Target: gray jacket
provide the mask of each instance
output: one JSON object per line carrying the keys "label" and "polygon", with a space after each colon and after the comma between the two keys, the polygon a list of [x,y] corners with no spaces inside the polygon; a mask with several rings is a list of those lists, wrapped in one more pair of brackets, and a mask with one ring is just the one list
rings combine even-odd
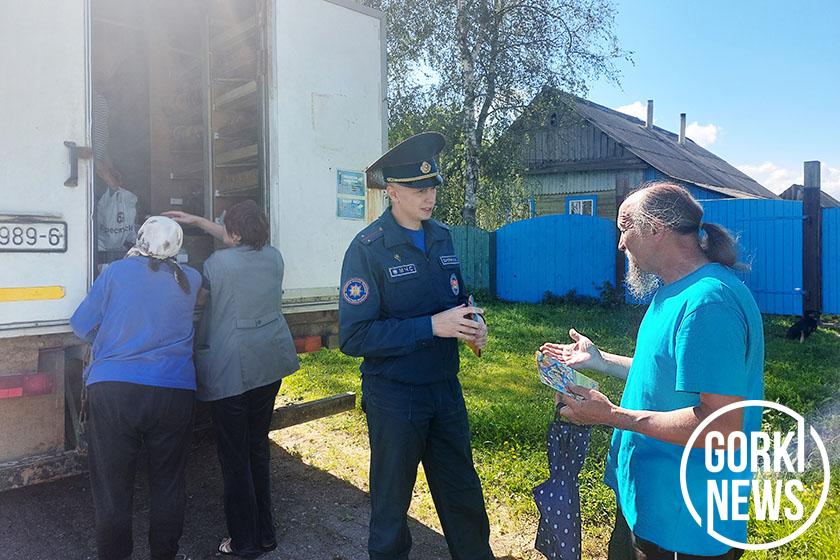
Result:
{"label": "gray jacket", "polygon": [[197,399],[205,401],[216,400],[241,394],[249,390],[272,383],[298,370],[299,363],[290,331],[281,311],[282,283],[284,268],[283,259],[279,251],[268,245],[257,251],[245,245],[216,251],[204,264],[204,281],[211,294],[197,335],[198,347],[196,354],[197,380]]}

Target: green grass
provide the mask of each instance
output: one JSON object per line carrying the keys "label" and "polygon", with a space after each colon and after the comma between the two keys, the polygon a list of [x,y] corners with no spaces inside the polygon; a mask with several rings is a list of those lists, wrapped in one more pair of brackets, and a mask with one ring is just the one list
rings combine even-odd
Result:
{"label": "green grass", "polygon": [[[545,430],[554,413],[552,392],[537,381],[533,352],[545,341],[566,341],[568,329],[572,327],[592,338],[604,350],[629,356],[633,351],[635,334],[643,310],[625,305],[615,309],[569,305],[533,305],[492,303],[484,305],[491,328],[489,343],[480,360],[462,346],[461,378],[470,415],[475,459],[487,500],[506,508],[514,518],[520,519],[522,530],[532,530],[536,512],[530,490],[548,477],[545,449]],[[840,556],[840,481],[840,452],[840,335],[836,330],[819,329],[803,345],[783,339],[785,331],[792,321],[790,317],[765,317],[766,355],[766,399],[787,405],[818,425],[830,450],[835,473],[828,502],[818,521],[800,539],[773,551],[747,554],[745,558],[795,558],[832,559]],[[596,539],[594,548],[606,555],[606,542],[613,519],[614,496],[601,481],[611,430],[603,427],[593,429],[589,454],[580,477],[584,530]],[[323,350],[303,357],[302,372],[284,382],[283,395],[293,399],[309,399],[345,391],[360,391],[357,359],[346,357],[336,350]],[[765,542],[789,534],[791,526],[770,523],[751,528],[751,539]],[[618,403],[624,382],[592,373],[608,398]],[[358,434],[365,431],[364,416],[358,411],[342,420],[341,429]],[[790,428],[787,418],[767,412],[764,421],[772,427]],[[806,512],[817,502],[815,489],[805,495]]]}

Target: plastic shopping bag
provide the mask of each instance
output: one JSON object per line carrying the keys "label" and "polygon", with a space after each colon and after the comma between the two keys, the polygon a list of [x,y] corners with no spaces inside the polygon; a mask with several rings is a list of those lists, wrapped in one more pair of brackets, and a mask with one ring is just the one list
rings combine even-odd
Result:
{"label": "plastic shopping bag", "polygon": [[137,196],[122,187],[115,190],[109,188],[102,195],[96,204],[98,234],[97,249],[101,251],[124,250],[126,243],[133,244],[136,238],[136,224],[135,226]]}

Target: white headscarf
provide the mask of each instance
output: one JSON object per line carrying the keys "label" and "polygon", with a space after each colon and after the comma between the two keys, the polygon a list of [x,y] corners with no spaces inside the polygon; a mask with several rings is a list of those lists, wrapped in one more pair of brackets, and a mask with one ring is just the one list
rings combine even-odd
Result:
{"label": "white headscarf", "polygon": [[171,258],[177,255],[182,245],[183,233],[181,226],[170,218],[163,216],[152,216],[145,221],[138,231],[135,245],[128,252],[126,256],[145,256],[162,260]]}

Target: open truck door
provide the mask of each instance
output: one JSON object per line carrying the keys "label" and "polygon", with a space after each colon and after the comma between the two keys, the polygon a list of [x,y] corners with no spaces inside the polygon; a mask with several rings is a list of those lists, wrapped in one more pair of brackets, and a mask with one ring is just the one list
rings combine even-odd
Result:
{"label": "open truck door", "polygon": [[0,32],[4,45],[0,50],[3,70],[0,111],[0,158],[3,170],[0,177],[0,336],[20,335],[21,329],[37,328],[39,332],[67,330],[68,320],[88,289],[90,256],[89,229],[89,140],[86,117],[88,104],[86,41],[88,26],[86,0],[70,0],[61,2],[24,2],[0,20]]}
{"label": "open truck door", "polygon": [[[22,2],[0,19],[0,67],[4,70],[0,90],[0,198],[0,474],[0,488],[19,486],[47,470],[58,473],[77,468],[78,455],[67,451],[65,432],[65,355],[75,341],[67,323],[90,283],[90,180],[88,58],[89,5],[87,0],[68,0],[60,2]],[[37,457],[51,457],[48,463],[33,461]]]}

